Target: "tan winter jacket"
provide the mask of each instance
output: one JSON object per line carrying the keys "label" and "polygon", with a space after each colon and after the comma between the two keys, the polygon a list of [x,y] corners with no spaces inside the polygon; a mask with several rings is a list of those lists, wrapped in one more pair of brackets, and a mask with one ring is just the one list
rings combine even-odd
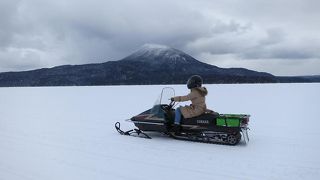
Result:
{"label": "tan winter jacket", "polygon": [[174,101],[180,102],[185,101],[191,100],[192,104],[189,106],[185,106],[180,108],[181,110],[181,112],[184,118],[189,118],[201,115],[202,114],[206,111],[206,108],[205,97],[208,93],[207,89],[204,87],[198,87],[196,88],[192,88],[190,93],[188,95],[184,96],[178,96],[174,97]]}

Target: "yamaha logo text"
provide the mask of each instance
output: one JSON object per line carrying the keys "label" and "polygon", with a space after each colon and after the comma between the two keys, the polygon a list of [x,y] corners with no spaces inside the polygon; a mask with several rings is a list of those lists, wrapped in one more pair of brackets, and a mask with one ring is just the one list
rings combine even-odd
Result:
{"label": "yamaha logo text", "polygon": [[209,124],[209,120],[197,120],[197,123],[200,124]]}

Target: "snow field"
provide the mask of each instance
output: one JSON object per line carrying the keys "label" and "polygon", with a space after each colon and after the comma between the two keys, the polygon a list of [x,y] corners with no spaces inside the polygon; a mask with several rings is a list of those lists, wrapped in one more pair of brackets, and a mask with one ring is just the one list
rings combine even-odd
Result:
{"label": "snow field", "polygon": [[[242,113],[251,114],[249,135],[250,141],[248,145],[241,143],[237,146],[232,146],[187,142],[170,139],[160,134],[151,133],[153,140],[123,136],[117,133],[114,128],[114,122],[120,121],[123,129],[130,129],[135,126],[123,121],[151,107],[164,86],[124,86],[78,87],[11,88],[0,88],[0,180],[81,179],[134,179],[138,180],[149,179],[224,179],[306,179],[320,179],[320,147],[319,143],[320,133],[319,128],[320,84],[243,84],[241,85],[206,85],[209,92],[207,99],[207,104],[209,108],[222,113]],[[176,91],[176,95],[183,95],[189,92],[184,85],[173,85]]]}

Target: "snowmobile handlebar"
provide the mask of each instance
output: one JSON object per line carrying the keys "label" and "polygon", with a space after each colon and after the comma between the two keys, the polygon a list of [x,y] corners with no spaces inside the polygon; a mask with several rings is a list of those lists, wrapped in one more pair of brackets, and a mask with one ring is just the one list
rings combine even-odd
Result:
{"label": "snowmobile handlebar", "polygon": [[173,100],[171,100],[169,104],[170,109],[174,109],[173,108],[175,104],[175,101]]}

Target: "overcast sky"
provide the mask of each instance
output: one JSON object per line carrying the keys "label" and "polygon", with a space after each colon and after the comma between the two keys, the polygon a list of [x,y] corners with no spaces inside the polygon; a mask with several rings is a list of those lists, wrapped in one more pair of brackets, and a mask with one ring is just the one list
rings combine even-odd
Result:
{"label": "overcast sky", "polygon": [[275,75],[305,75],[320,74],[320,0],[315,0],[0,0],[0,72],[25,70],[69,64],[95,63],[121,59],[134,51],[144,44],[150,43],[167,45],[183,51],[201,61],[223,67],[243,67],[255,70],[269,72]]}

